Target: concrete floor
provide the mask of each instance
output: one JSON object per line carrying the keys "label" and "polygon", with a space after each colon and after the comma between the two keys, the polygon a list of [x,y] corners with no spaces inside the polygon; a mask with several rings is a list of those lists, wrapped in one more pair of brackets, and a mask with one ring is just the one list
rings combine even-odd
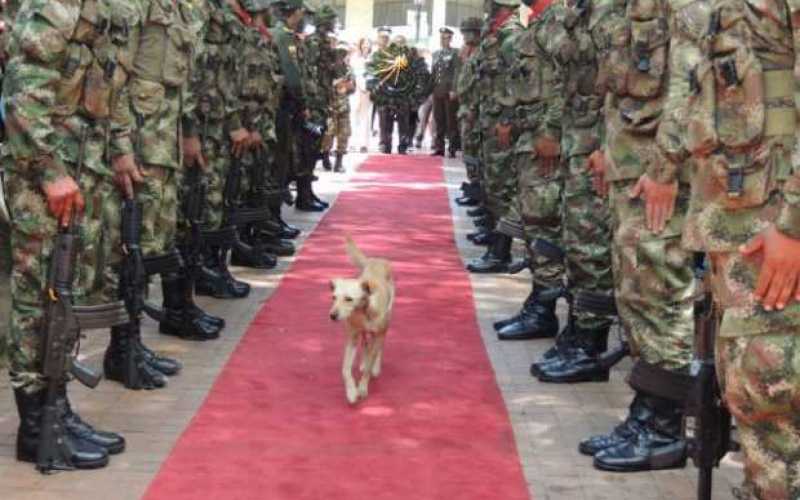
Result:
{"label": "concrete floor", "polygon": [[[124,432],[129,450],[113,459],[109,467],[96,471],[64,473],[42,477],[29,465],[14,461],[14,443],[17,420],[6,373],[0,373],[0,429],[0,499],[99,499],[139,499],[179,436],[197,410],[254,315],[279,284],[292,261],[284,258],[277,269],[267,272],[236,269],[237,275],[254,285],[249,299],[236,301],[199,301],[212,313],[226,317],[229,325],[221,339],[210,343],[188,343],[157,334],[153,321],[145,321],[144,339],[150,347],[183,360],[185,368],[182,374],[171,379],[166,389],[149,392],[127,391],[114,382],[104,382],[92,392],[75,383],[71,385],[72,398],[84,418],[98,427]],[[505,344],[497,341],[490,323],[514,313],[528,292],[528,275],[472,275],[472,283],[483,339],[509,412],[523,468],[533,497],[539,500],[586,499],[693,500],[696,472],[690,465],[686,470],[622,475],[599,472],[591,467],[591,459],[576,453],[577,441],[591,433],[606,432],[623,417],[632,394],[623,380],[630,366],[627,361],[615,368],[610,383],[558,386],[542,384],[528,376],[528,365],[551,345],[551,340]],[[731,499],[730,489],[741,477],[741,458],[733,455],[715,474],[715,499]],[[473,228],[463,209],[453,206],[457,242],[465,262],[482,252],[463,238]],[[107,338],[103,332],[91,332],[82,345],[81,357],[92,366],[100,367]],[[349,175],[320,174],[319,193],[329,201],[348,186]],[[465,173],[457,160],[447,160],[446,177],[453,199]],[[309,233],[321,216],[296,213],[288,208],[288,218]],[[0,318],[6,318],[7,287],[4,281],[0,287]],[[346,158],[350,169],[365,156],[351,154]]]}

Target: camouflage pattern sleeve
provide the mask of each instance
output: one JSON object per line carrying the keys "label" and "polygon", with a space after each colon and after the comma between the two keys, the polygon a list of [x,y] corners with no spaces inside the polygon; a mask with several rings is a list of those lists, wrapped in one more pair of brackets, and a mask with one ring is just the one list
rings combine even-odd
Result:
{"label": "camouflage pattern sleeve", "polygon": [[648,163],[647,174],[650,178],[661,183],[671,183],[678,179],[681,167],[685,165],[690,153],[685,142],[687,128],[692,112],[687,103],[692,92],[691,76],[703,57],[699,43],[705,32],[710,21],[710,9],[707,3],[688,0],[679,0],[670,3],[674,14],[669,16],[670,48],[669,53],[667,86],[662,117],[656,135],[657,148],[656,161]]}
{"label": "camouflage pattern sleeve", "polygon": [[[783,184],[783,204],[776,222],[777,229],[788,236],[800,240],[800,127],[795,127],[795,143],[792,158],[792,176]],[[790,14],[794,52],[794,98],[795,108],[800,114],[800,0],[787,0],[787,6]]]}
{"label": "camouflage pattern sleeve", "polygon": [[9,149],[16,162],[13,168],[29,170],[42,184],[68,175],[66,167],[59,158],[56,149],[58,142],[52,121],[57,101],[56,95],[58,82],[62,79],[61,69],[64,63],[68,42],[78,22],[80,13],[80,3],[67,1],[31,0],[28,6],[17,19],[13,32],[9,51],[11,56],[8,65],[9,71],[4,83],[5,115]]}
{"label": "camouflage pattern sleeve", "polygon": [[[134,152],[131,138],[134,121],[130,100],[130,95],[128,85],[123,85],[112,103],[110,126],[110,136],[109,151],[112,158],[118,156],[130,154]],[[112,12],[112,26],[125,26],[124,33],[112,32],[111,36],[127,36],[127,43],[121,42],[125,48],[118,53],[118,62],[125,70],[126,79],[132,72],[133,50],[133,37],[128,33],[127,26],[137,26],[141,18],[140,13],[135,3],[123,2],[118,2]]]}
{"label": "camouflage pattern sleeve", "polygon": [[546,14],[547,18],[538,34],[540,46],[545,47],[546,51],[550,58],[550,64],[554,67],[555,81],[548,100],[543,122],[544,126],[543,130],[545,135],[558,141],[561,140],[562,124],[565,102],[565,71],[572,56],[570,52],[572,44],[569,35],[566,30],[564,21],[565,11],[563,4],[552,6]]}
{"label": "camouflage pattern sleeve", "polygon": [[[518,56],[516,49],[516,38],[522,34],[526,28],[519,24],[519,29],[509,34],[502,43],[498,52],[499,67],[509,69],[511,74],[506,77],[510,79],[522,77],[510,68],[516,68]],[[504,85],[500,87],[501,91],[496,99],[501,108],[499,122],[505,124],[513,124],[516,117],[516,107],[517,101],[512,85]]]}
{"label": "camouflage pattern sleeve", "polygon": [[[192,78],[196,71],[192,71],[188,82],[183,85],[182,93],[183,99],[182,105],[181,128],[182,135],[187,138],[198,135],[197,125],[199,122],[196,117],[197,104],[198,96],[193,90],[191,82]],[[209,7],[203,2],[193,2],[190,12],[192,16],[191,26],[195,35],[196,42],[194,56],[192,63],[193,69],[197,67],[197,61],[203,54],[206,49],[204,42],[205,38],[205,34],[210,16]]]}

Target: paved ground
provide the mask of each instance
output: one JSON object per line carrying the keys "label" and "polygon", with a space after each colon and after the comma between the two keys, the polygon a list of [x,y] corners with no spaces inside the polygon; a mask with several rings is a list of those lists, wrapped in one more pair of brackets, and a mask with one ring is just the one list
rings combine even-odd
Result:
{"label": "paved ground", "polygon": [[[629,500],[691,500],[694,496],[696,470],[690,467],[681,471],[620,475],[598,472],[591,468],[590,459],[576,453],[577,442],[587,434],[607,431],[622,418],[632,394],[623,380],[630,365],[627,361],[615,369],[610,383],[563,386],[542,385],[528,375],[528,367],[550,344],[549,340],[507,344],[496,341],[490,323],[514,313],[528,292],[526,273],[518,276],[473,276],[472,283],[484,341],[508,408],[525,474],[533,497],[539,500]],[[151,320],[146,322],[144,335],[148,346],[180,358],[187,365],[182,375],[171,379],[167,389],[150,392],[127,391],[114,382],[104,382],[93,392],[72,383],[73,399],[84,418],[100,427],[123,431],[129,443],[127,452],[113,459],[110,467],[97,471],[40,476],[30,465],[17,463],[14,458],[14,439],[17,420],[5,372],[0,377],[0,442],[0,496],[3,500],[30,499],[98,500],[139,498],[189,421],[203,401],[211,385],[255,313],[274,290],[291,261],[284,259],[277,270],[266,272],[236,272],[255,286],[251,297],[243,301],[202,301],[209,311],[226,317],[229,323],[222,340],[209,343],[187,343],[157,334]],[[734,456],[715,475],[715,499],[730,499],[730,485],[738,482],[741,474],[740,457]],[[457,240],[465,261],[481,253],[463,238],[472,228],[463,209],[454,206]],[[92,365],[100,366],[107,337],[101,332],[91,332],[83,344],[82,356]],[[347,176],[322,175],[319,192],[329,199],[346,187]],[[463,170],[455,160],[448,160],[447,177],[452,196],[463,179]],[[289,218],[308,232],[318,221],[318,216],[299,215],[288,209]],[[7,285],[0,286],[0,315],[4,315]],[[347,161],[355,163],[364,157],[360,155],[350,155]]]}

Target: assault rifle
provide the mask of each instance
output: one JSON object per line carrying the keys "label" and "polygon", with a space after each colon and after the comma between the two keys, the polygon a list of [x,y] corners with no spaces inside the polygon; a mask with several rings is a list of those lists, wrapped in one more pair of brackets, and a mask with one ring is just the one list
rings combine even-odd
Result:
{"label": "assault rifle", "polygon": [[[70,452],[66,444],[58,402],[61,390],[67,380],[67,371],[79,381],[90,388],[96,387],[101,379],[100,374],[79,363],[68,350],[73,343],[77,343],[82,329],[102,328],[127,323],[129,319],[124,304],[120,302],[95,306],[73,306],[72,288],[78,249],[80,244],[80,235],[77,215],[73,215],[68,227],[59,229],[50,259],[47,285],[44,291],[44,320],[41,327],[42,349],[42,374],[46,383],[45,401],[42,413],[41,433],[37,456],[37,469],[43,473],[59,470],[69,470],[74,468],[70,461]],[[83,128],[76,176],[79,181],[85,152],[86,128]]]}
{"label": "assault rifle", "polygon": [[[731,416],[724,404],[715,371],[714,345],[719,319],[714,308],[711,293],[705,293],[700,300],[695,301],[695,355],[690,368],[690,373],[694,378],[694,387],[690,390],[687,403],[685,427],[690,456],[698,470],[698,485],[697,496],[698,500],[711,500],[713,468],[718,466],[721,459],[732,449],[731,432]],[[701,256],[697,256],[696,277],[701,280],[704,273]]]}

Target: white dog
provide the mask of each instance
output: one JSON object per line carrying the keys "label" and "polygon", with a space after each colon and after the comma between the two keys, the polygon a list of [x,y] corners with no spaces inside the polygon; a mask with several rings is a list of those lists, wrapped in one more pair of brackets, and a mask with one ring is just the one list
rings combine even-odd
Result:
{"label": "white dog", "polygon": [[[354,265],[361,270],[360,277],[351,279],[337,278],[332,280],[333,303],[330,313],[330,318],[335,321],[345,321],[346,339],[342,370],[347,400],[352,404],[367,397],[370,377],[376,377],[380,375],[384,341],[391,318],[395,292],[390,262],[386,259],[368,258],[355,244],[349,235],[346,240],[347,251]],[[352,372],[359,344],[363,346],[361,365],[361,377],[357,387]]]}

